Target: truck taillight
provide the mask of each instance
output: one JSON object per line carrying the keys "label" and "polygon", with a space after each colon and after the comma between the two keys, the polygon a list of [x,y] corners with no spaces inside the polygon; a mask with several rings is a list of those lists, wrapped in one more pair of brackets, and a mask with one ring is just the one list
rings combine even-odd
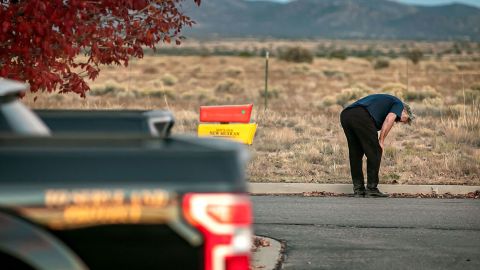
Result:
{"label": "truck taillight", "polygon": [[188,222],[200,230],[204,236],[205,244],[205,270],[248,270],[250,263],[250,255],[252,231],[251,229],[252,219],[252,208],[250,200],[248,196],[243,194],[232,194],[224,193],[214,194],[190,193],[185,195],[183,203],[183,209],[184,215]]}

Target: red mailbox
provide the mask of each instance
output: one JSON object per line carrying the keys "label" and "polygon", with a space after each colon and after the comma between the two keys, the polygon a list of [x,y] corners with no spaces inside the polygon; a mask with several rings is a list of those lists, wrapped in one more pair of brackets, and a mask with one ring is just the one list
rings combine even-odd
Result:
{"label": "red mailbox", "polygon": [[245,105],[239,105],[217,106],[200,106],[200,122],[215,122],[226,123],[230,122],[245,123],[249,123],[250,121],[253,104],[249,104]]}

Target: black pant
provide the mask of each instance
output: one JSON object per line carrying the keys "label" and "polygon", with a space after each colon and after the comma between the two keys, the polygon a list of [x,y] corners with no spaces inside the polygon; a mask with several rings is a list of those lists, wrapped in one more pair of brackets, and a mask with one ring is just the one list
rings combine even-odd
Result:
{"label": "black pant", "polygon": [[354,191],[361,191],[365,190],[364,183],[364,179],[362,165],[363,156],[367,156],[367,189],[373,190],[376,189],[379,182],[379,170],[381,161],[382,151],[379,143],[377,131],[373,119],[365,108],[361,107],[355,107],[343,110],[340,116],[341,123],[348,142],[350,166],[352,179],[354,187]]}

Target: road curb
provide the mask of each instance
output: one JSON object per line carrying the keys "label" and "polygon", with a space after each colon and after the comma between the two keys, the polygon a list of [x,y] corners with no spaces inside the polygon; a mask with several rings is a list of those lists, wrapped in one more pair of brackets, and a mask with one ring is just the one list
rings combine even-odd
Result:
{"label": "road curb", "polygon": [[[348,194],[353,192],[351,184],[326,184],[304,183],[248,183],[248,189],[250,193],[254,195],[271,194],[302,194],[306,192],[325,192],[343,194]],[[427,194],[435,193],[438,194],[446,194],[446,193],[463,195],[480,190],[480,186],[443,185],[400,185],[382,184],[378,186],[382,192],[391,193],[418,194],[418,193]]]}
{"label": "road curb", "polygon": [[283,248],[281,243],[274,239],[268,237],[255,235],[255,237],[260,238],[263,240],[268,242],[270,244],[267,246],[259,246],[252,254],[251,262],[252,266],[251,270],[258,270],[256,269],[267,270],[274,270],[279,269],[282,259],[282,252]]}

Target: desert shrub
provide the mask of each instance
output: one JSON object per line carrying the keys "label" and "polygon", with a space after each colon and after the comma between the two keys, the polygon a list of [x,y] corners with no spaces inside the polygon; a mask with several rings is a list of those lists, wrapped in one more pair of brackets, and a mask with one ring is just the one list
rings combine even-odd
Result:
{"label": "desert shrub", "polygon": [[403,98],[407,101],[423,101],[424,99],[431,98],[435,98],[439,96],[439,94],[434,88],[427,86],[422,89],[418,90],[413,89],[405,90],[403,93]]}
{"label": "desert shrub", "polygon": [[305,153],[304,157],[308,163],[321,165],[325,165],[326,161],[326,159],[319,151],[316,147],[311,147],[313,148],[308,149],[308,151],[305,151]]}
{"label": "desert shrub", "polygon": [[323,44],[321,44],[317,46],[315,50],[315,56],[318,57],[325,57],[327,56],[330,49]]}
{"label": "desert shrub", "polygon": [[237,77],[243,74],[244,72],[244,70],[242,68],[238,67],[228,67],[225,71],[226,75],[229,77]]}
{"label": "desert shrub", "polygon": [[[394,172],[388,172],[390,173],[383,174],[381,177],[381,179],[384,179],[384,183],[389,184],[398,184],[401,177],[400,175]],[[395,165],[395,163],[391,163],[394,165]],[[386,163],[389,163],[387,160]]]}
{"label": "desert shrub", "polygon": [[288,71],[292,73],[293,74],[305,74],[309,72],[310,70],[310,69],[309,65],[305,64],[298,64],[288,68]]}
{"label": "desert shrub", "polygon": [[450,113],[448,112],[450,111],[448,107],[444,106],[444,102],[442,98],[437,97],[435,98],[429,98],[425,99],[419,104],[415,104],[413,109],[416,115],[421,116],[425,116],[442,117]]}
{"label": "desert shrub", "polygon": [[459,103],[473,104],[472,103],[480,104],[480,91],[478,90],[477,90],[468,89],[464,91],[459,91],[456,93],[456,97]]}
{"label": "desert shrub", "polygon": [[417,49],[415,49],[408,52],[407,51],[406,57],[410,60],[415,64],[418,64],[423,57],[423,52]]}
{"label": "desert shrub", "polygon": [[148,88],[155,89],[159,89],[164,87],[164,84],[162,79],[160,78],[159,78],[149,81],[148,86]]}
{"label": "desert shrub", "polygon": [[165,97],[172,100],[176,98],[176,94],[174,90],[170,89],[149,89],[151,90],[140,91],[138,94],[138,96],[144,97],[163,98]]}
{"label": "desert shrub", "polygon": [[278,54],[279,59],[290,62],[301,63],[305,62],[306,63],[312,63],[314,59],[314,56],[310,50],[302,47],[296,46],[298,47],[290,47],[279,51]]}
{"label": "desert shrub", "polygon": [[450,52],[456,54],[460,54],[458,55],[462,54],[462,49],[460,44],[456,42],[455,42],[452,47]]}
{"label": "desert shrub", "polygon": [[390,64],[389,60],[385,59],[377,59],[374,64],[374,69],[382,69],[387,68],[391,65]]}
{"label": "desert shrub", "polygon": [[124,87],[116,81],[110,80],[106,82],[104,86],[95,87],[93,88],[89,91],[90,95],[95,96],[101,96],[111,94],[111,95],[115,95],[121,92],[125,91]]}
{"label": "desert shrub", "polygon": [[163,84],[167,86],[171,86],[175,85],[178,81],[178,79],[174,76],[168,73],[166,74],[164,74],[161,79],[162,79]]}
{"label": "desert shrub", "polygon": [[470,87],[471,90],[480,91],[480,83],[476,84],[475,84]]}
{"label": "desert shrub", "polygon": [[144,75],[145,74],[156,74],[158,73],[158,69],[152,66],[149,66],[145,68],[143,70]]}
{"label": "desert shrub", "polygon": [[335,70],[324,70],[323,73],[326,77],[331,78],[333,78],[342,79],[346,77],[346,74],[344,72]]}
{"label": "desert shrub", "polygon": [[236,94],[243,93],[244,91],[244,89],[242,85],[238,81],[230,79],[228,79],[226,80],[221,82],[216,86],[215,91],[216,93],[223,94],[227,93],[230,94]]}
{"label": "desert shrub", "polygon": [[343,106],[335,104],[331,105],[327,107],[325,107],[325,112],[326,112],[331,115],[339,115],[342,110],[344,109]]}
{"label": "desert shrub", "polygon": [[388,51],[381,50],[370,47],[363,49],[354,49],[340,48],[340,49],[330,46],[328,47],[322,44],[315,49],[315,56],[323,58],[334,58],[344,60],[348,57],[369,58],[374,58],[382,56],[383,57],[395,58],[399,57],[399,53],[392,49]]}
{"label": "desert shrub", "polygon": [[384,150],[383,155],[384,156],[386,165],[395,165],[398,154],[398,150],[396,149],[398,148],[386,146]]}
{"label": "desert shrub", "polygon": [[341,157],[341,153],[342,151],[338,144],[333,143],[321,143],[321,144],[317,146],[321,154],[326,156]]}
{"label": "desert shrub", "polygon": [[[268,89],[267,93],[267,97],[268,99],[273,98],[278,98],[280,97],[281,89],[277,88],[271,88],[273,89]],[[265,90],[263,89],[261,89],[257,92],[259,92],[259,96],[262,98],[265,98]]]}
{"label": "desert shrub", "polygon": [[462,71],[467,71],[472,69],[473,68],[471,64],[470,66],[470,63],[456,63],[455,65],[457,69],[457,70]]}
{"label": "desert shrub", "polygon": [[323,98],[321,102],[321,106],[326,107],[328,107],[332,105],[336,104],[336,98],[333,96],[327,96]]}
{"label": "desert shrub", "polygon": [[381,89],[383,93],[391,94],[400,98],[403,98],[403,94],[406,90],[407,88],[404,84],[398,83],[391,83],[384,85]]}
{"label": "desert shrub", "polygon": [[363,85],[356,85],[349,88],[343,89],[336,97],[336,103],[341,106],[345,107],[351,103],[361,98],[366,96],[372,92],[369,88]]}
{"label": "desert shrub", "polygon": [[189,100],[196,99],[198,97],[198,93],[197,92],[193,90],[189,90],[189,91],[182,92],[180,95],[180,98],[184,100]]}
{"label": "desert shrub", "polygon": [[329,58],[344,60],[347,59],[347,51],[343,49],[339,50],[335,50],[331,52],[330,51]]}
{"label": "desert shrub", "polygon": [[427,98],[422,101],[422,103],[428,106],[435,107],[440,107],[444,106],[444,101],[443,99],[439,97],[434,97],[436,98]]}
{"label": "desert shrub", "polygon": [[453,118],[457,118],[460,117],[463,112],[465,108],[466,107],[462,104],[457,104],[449,106],[448,105],[448,110],[446,114],[448,116]]}
{"label": "desert shrub", "polygon": [[195,65],[190,68],[190,72],[191,76],[193,76],[197,75],[203,71],[203,67],[200,65]]}
{"label": "desert shrub", "polygon": [[245,58],[249,57],[253,57],[256,56],[256,53],[254,52],[244,50],[239,52],[238,51],[238,56],[241,57],[245,57]]}
{"label": "desert shrub", "polygon": [[406,101],[422,101],[426,99],[433,99],[438,97],[441,95],[432,87],[426,86],[421,89],[408,89],[404,84],[398,83],[390,83],[385,85],[381,88],[382,92],[393,95],[402,99]]}

